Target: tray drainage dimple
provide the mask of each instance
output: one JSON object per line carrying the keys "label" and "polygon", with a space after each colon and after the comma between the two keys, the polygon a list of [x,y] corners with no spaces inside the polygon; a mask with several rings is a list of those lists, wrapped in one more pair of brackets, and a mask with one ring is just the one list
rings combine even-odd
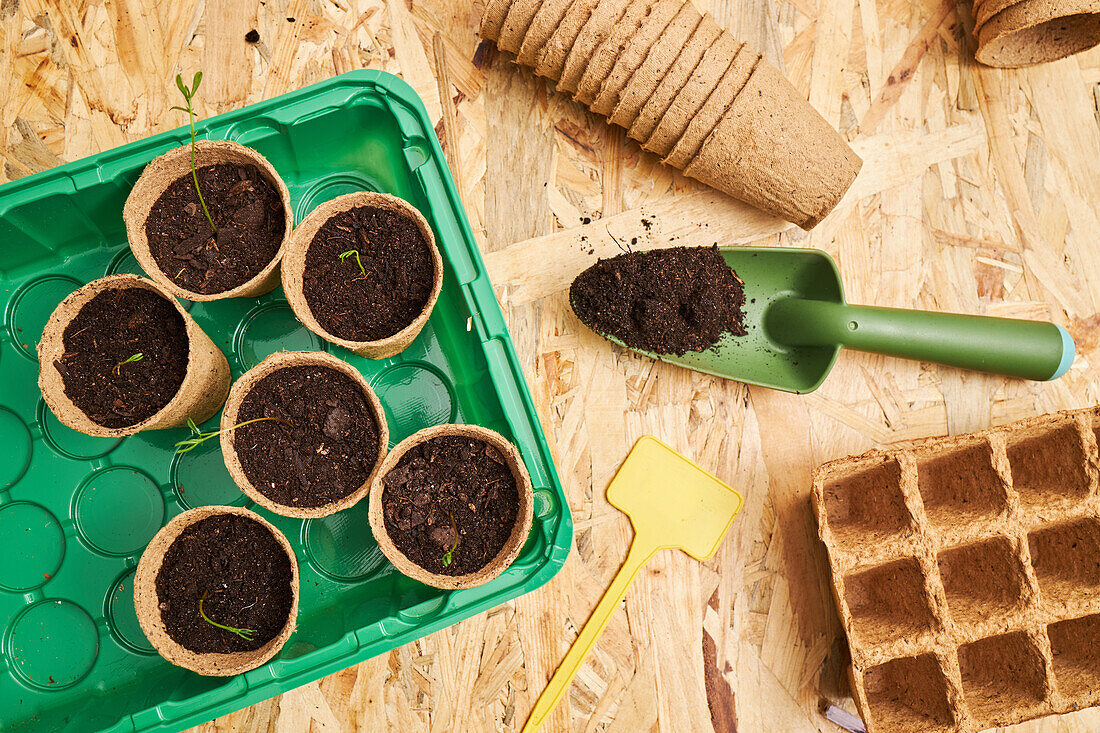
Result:
{"label": "tray drainage dimple", "polygon": [[392,366],[379,374],[373,381],[372,386],[384,406],[390,433],[391,447],[404,438],[423,428],[454,421],[456,412],[453,388],[446,376],[434,366],[424,362],[407,362]]}
{"label": "tray drainage dimple", "polygon": [[248,370],[257,365],[267,357],[278,351],[309,351],[324,350],[326,342],[298,321],[286,300],[260,306],[247,315],[234,334],[233,349],[244,370]]}
{"label": "tray drainage dimple", "polygon": [[68,601],[46,600],[29,606],[20,613],[9,629],[5,641],[5,651],[12,669],[21,680],[34,687],[47,691],[65,689],[81,681],[91,669],[98,655],[99,643],[97,628],[93,620],[80,606]]}
{"label": "tray drainage dimple", "polygon": [[127,650],[144,655],[154,655],[155,650],[142,632],[135,610],[133,580],[135,571],[131,569],[123,573],[112,585],[105,599],[105,612],[112,637]]}
{"label": "tray drainage dimple", "polygon": [[0,589],[15,592],[23,592],[35,589],[45,584],[58,571],[65,553],[65,539],[63,529],[53,514],[40,505],[25,501],[16,501],[0,506],[0,555],[4,560],[0,565]]}
{"label": "tray drainage dimple", "polygon": [[45,442],[54,451],[64,457],[79,460],[87,460],[104,457],[118,447],[126,438],[109,438],[88,436],[62,424],[41,399],[37,409],[37,419]]}
{"label": "tray drainage dimple", "polygon": [[26,425],[16,413],[5,407],[0,406],[0,435],[5,436],[5,443],[4,447],[5,457],[0,463],[0,490],[4,490],[16,484],[24,475],[29,465],[32,453],[32,437]]}
{"label": "tray drainage dimple", "polygon": [[9,304],[5,318],[12,343],[19,352],[29,359],[37,361],[36,348],[42,332],[50,316],[58,304],[66,297],[82,285],[74,278],[62,275],[47,275],[29,280],[13,296]]}
{"label": "tray drainage dimple", "polygon": [[143,269],[137,261],[129,248],[124,248],[112,258],[105,272],[106,276],[118,274],[130,274],[142,277],[148,277]]}
{"label": "tray drainage dimple", "polygon": [[74,495],[72,503],[72,514],[79,535],[90,548],[100,553],[113,556],[126,556],[140,552],[162,526],[165,514],[164,500],[156,484],[150,477],[134,468],[126,466],[118,466],[94,472],[83,480]]}
{"label": "tray drainage dimple", "polygon": [[326,177],[309,188],[301,197],[295,211],[295,222],[299,223],[320,204],[345,194],[366,191],[380,191],[379,187],[366,178],[355,174],[340,174]]}
{"label": "tray drainage dimple", "polygon": [[[188,452],[176,454],[173,458],[170,470],[170,481],[179,503],[186,509],[212,505],[222,505],[243,506],[248,499],[236,485],[226,468],[219,441],[213,439]],[[200,429],[218,429],[201,426]]]}
{"label": "tray drainage dimple", "polygon": [[309,562],[320,574],[339,582],[358,582],[366,579],[387,565],[387,561],[371,534],[367,516],[367,502],[363,501],[348,509],[327,517],[307,520],[302,527],[302,542]]}

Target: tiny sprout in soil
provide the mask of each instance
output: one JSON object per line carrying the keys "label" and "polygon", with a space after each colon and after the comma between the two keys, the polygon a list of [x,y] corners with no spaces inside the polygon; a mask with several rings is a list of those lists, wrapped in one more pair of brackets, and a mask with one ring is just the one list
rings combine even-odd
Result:
{"label": "tiny sprout in soil", "polygon": [[198,607],[201,617],[208,623],[215,627],[219,628],[236,635],[246,641],[253,641],[253,636],[256,630],[244,628],[238,628],[225,625],[215,622],[206,615],[203,609],[203,604],[206,598],[205,594],[199,601]]}
{"label": "tiny sprout in soil", "polygon": [[114,372],[115,370],[116,375],[120,375],[120,370],[123,365],[130,363],[139,361],[143,359],[143,353],[139,352],[132,355],[124,360],[119,362],[115,367]]}
{"label": "tiny sprout in soil", "polygon": [[453,513],[449,513],[450,521],[454,535],[454,539],[452,545],[444,554],[442,558],[442,565],[447,568],[452,562],[452,555],[457,547],[459,537],[457,528]]}
{"label": "tiny sprout in soil", "polygon": [[213,231],[217,234],[217,228],[206,205],[199,187],[196,165],[196,137],[194,123],[195,114],[192,103],[202,78],[202,71],[195,74],[190,88],[185,84],[181,75],[177,74],[176,79],[176,84],[184,98],[187,107],[174,106],[170,109],[186,112],[189,116],[189,120],[191,143],[191,169],[196,192],[204,214]]}
{"label": "tiny sprout in soil", "polygon": [[353,249],[340,253],[338,256],[341,262],[345,261],[345,259],[351,256],[354,256],[360,270],[365,278],[366,276],[365,269],[361,261],[360,256],[357,250]]}
{"label": "tiny sprout in soil", "polygon": [[269,420],[273,420],[289,427],[295,427],[288,421],[274,417],[262,417],[239,423],[226,429],[206,432],[200,431],[192,419],[188,418],[187,423],[193,434],[191,438],[180,441],[175,444],[177,454],[188,452],[210,439],[219,435],[253,423]]}

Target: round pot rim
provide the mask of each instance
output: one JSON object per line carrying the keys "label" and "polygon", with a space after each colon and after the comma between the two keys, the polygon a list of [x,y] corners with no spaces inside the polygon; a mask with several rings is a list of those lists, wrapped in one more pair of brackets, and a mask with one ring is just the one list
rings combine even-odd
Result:
{"label": "round pot rim", "polygon": [[[162,170],[185,156],[190,161],[190,142],[172,149],[155,158],[146,165],[127,198],[123,210],[128,239],[135,256],[147,274],[163,288],[177,296],[192,301],[209,301],[237,297],[257,296],[269,291],[278,285],[277,269],[280,265],[293,229],[293,211],[287,186],[272,164],[259,151],[230,140],[195,140],[197,165],[204,163],[199,159],[205,152],[228,151],[251,160],[277,191],[284,210],[284,233],[274,257],[263,269],[250,279],[228,290],[205,294],[189,290],[173,282],[153,259],[145,232],[145,225],[152,207],[166,188],[180,178],[175,176],[159,189],[159,193],[149,204],[148,209],[139,206],[135,193],[148,186],[158,185]],[[138,258],[139,248],[144,256]]]}
{"label": "round pot rim", "polygon": [[1016,38],[1025,43],[1029,40],[1024,34],[1034,32],[1052,23],[1077,16],[1087,16],[1091,20],[1100,19],[1100,6],[1092,0],[1065,0],[1060,3],[1017,0],[1003,7],[976,26],[975,32],[978,42],[975,58],[981,63],[997,68],[1021,68],[1042,63],[1048,63],[1087,51],[1100,43],[1100,27],[1092,26],[1092,35],[1078,36],[1080,43],[1066,47],[1047,44],[1043,46],[1046,53],[1037,60],[1022,61],[1016,57],[1003,63],[998,63],[997,55],[1006,54],[1015,57],[1021,51],[1011,45]]}
{"label": "round pot rim", "polygon": [[[297,317],[311,330],[330,342],[355,352],[371,351],[390,352],[390,347],[413,339],[427,322],[439,298],[443,277],[443,261],[432,229],[421,212],[405,200],[390,194],[368,191],[361,191],[343,195],[322,203],[312,210],[296,228],[289,239],[283,256],[282,281],[285,295]],[[305,258],[316,232],[333,216],[359,206],[379,206],[401,212],[415,221],[427,244],[433,261],[434,271],[433,285],[427,301],[418,316],[398,332],[381,339],[365,341],[350,340],[331,333],[318,322],[305,296],[301,281],[305,271]]]}
{"label": "round pot rim", "polygon": [[[533,524],[533,489],[529,474],[518,450],[514,444],[495,431],[478,425],[449,423],[421,429],[403,440],[389,452],[377,475],[368,497],[369,507],[368,520],[376,541],[383,553],[400,572],[427,585],[447,590],[477,587],[501,575],[514,562],[528,538]],[[382,498],[384,487],[383,480],[408,450],[421,443],[439,436],[459,436],[477,439],[489,444],[502,453],[516,480],[519,503],[515,524],[510,535],[496,556],[478,571],[454,576],[431,572],[414,562],[396,547],[385,526]]]}
{"label": "round pot rim", "polygon": [[[256,668],[270,661],[282,648],[295,629],[299,602],[299,571],[297,559],[292,547],[283,533],[258,514],[242,507],[222,506],[205,506],[188,510],[175,517],[159,530],[142,554],[133,579],[135,608],[140,627],[147,638],[161,656],[173,664],[207,676],[231,676]],[[156,588],[156,578],[163,564],[164,556],[181,533],[191,525],[208,518],[226,514],[233,514],[254,520],[268,529],[287,554],[291,567],[292,604],[285,623],[280,633],[260,648],[252,651],[224,653],[191,651],[170,637],[161,616]]]}
{"label": "round pot rim", "polygon": [[[219,441],[226,466],[240,490],[258,504],[279,515],[298,518],[321,518],[351,507],[367,495],[378,472],[383,464],[388,448],[389,432],[384,410],[381,402],[363,375],[348,363],[323,351],[280,351],[269,356],[246,372],[232,385],[221,416]],[[353,379],[362,391],[373,413],[379,434],[379,449],[373,468],[363,484],[342,498],[314,507],[301,507],[279,503],[259,491],[248,478],[237,454],[235,443],[235,431],[226,429],[236,424],[241,405],[254,386],[263,378],[283,368],[308,365],[331,368]]]}
{"label": "round pot rim", "polygon": [[[165,414],[176,409],[186,398],[192,384],[206,378],[196,370],[187,369],[183,380],[170,400],[154,414],[134,424],[117,428],[109,428],[96,423],[70,399],[63,387],[63,382],[54,362],[64,353],[64,330],[89,301],[102,292],[112,289],[140,288],[154,292],[169,302],[183,318],[187,337],[189,362],[198,341],[196,336],[203,333],[197,323],[172,295],[152,281],[133,274],[115,274],[96,279],[82,286],[69,295],[56,307],[48,320],[37,348],[40,371],[39,380],[40,390],[47,405],[59,420],[80,432],[98,437],[122,437],[137,433],[147,428]],[[62,309],[75,307],[71,318],[56,321],[53,316]],[[50,386],[54,376],[62,386],[59,390]]]}

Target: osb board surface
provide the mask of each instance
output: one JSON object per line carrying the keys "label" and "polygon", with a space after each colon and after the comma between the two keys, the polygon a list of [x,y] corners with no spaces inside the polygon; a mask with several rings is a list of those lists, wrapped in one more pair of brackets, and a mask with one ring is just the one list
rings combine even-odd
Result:
{"label": "osb board surface", "polygon": [[[1053,410],[1087,406],[1099,401],[1100,251],[1100,134],[1097,117],[1100,50],[1026,71],[976,68],[961,28],[972,23],[969,3],[950,0],[704,0],[700,4],[779,66],[866,159],[863,173],[836,212],[809,235],[675,175],[600,121],[490,50],[475,53],[482,0],[270,0],[263,4],[184,0],[96,0],[50,4],[35,0],[0,0],[0,180],[8,180],[180,125],[172,75],[202,69],[201,114],[230,110],[364,65],[400,73],[420,92],[435,120],[500,298],[560,470],[576,523],[575,549],[562,573],[541,590],[433,636],[200,728],[204,731],[516,730],[626,553],[630,526],[602,497],[608,480],[634,440],[652,432],[742,491],[747,505],[714,560],[701,564],[673,551],[660,554],[638,580],[548,725],[550,731],[837,730],[817,712],[823,696],[852,709],[843,680],[844,653],[808,498],[815,464],[892,441],[974,430]],[[821,390],[805,398],[746,387],[630,356],[586,331],[569,312],[564,287],[580,268],[637,237],[637,246],[724,243],[813,246],[837,256],[851,302],[1052,319],[1073,332],[1081,355],[1067,376],[1055,384],[1031,384],[869,355],[844,354]],[[1020,731],[1086,731],[1100,727],[1100,710],[1021,726]],[[254,27],[261,41],[242,42]]]}

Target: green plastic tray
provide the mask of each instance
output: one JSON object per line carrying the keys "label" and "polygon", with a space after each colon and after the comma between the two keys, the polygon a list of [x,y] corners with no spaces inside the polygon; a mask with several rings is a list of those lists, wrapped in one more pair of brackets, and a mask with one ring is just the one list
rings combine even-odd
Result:
{"label": "green plastic tray", "polygon": [[385,406],[393,444],[422,427],[445,422],[471,422],[498,430],[518,445],[535,486],[535,522],[529,539],[513,567],[483,587],[460,591],[436,590],[398,574],[380,552],[368,528],[365,502],[331,517],[304,521],[277,516],[252,506],[288,535],[301,563],[301,599],[297,630],[275,661],[232,679],[206,678],[170,665],[155,654],[137,625],[130,582],[144,546],[166,521],[186,508],[212,504],[251,505],[230,479],[216,441],[177,457],[171,445],[187,435],[186,429],[156,431],[119,439],[90,438],[63,426],[44,405],[37,387],[36,342],[53,307],[79,285],[111,273],[141,271],[127,247],[121,211],[125,197],[147,161],[189,139],[183,128],[0,186],[0,299],[4,320],[0,343],[0,713],[4,729],[56,731],[175,731],[244,707],[404,644],[539,587],[561,569],[571,542],[571,518],[501,313],[431,124],[417,94],[399,78],[376,71],[358,71],[203,122],[196,127],[201,138],[234,140],[260,150],[280,172],[289,188],[297,222],[319,203],[344,193],[366,189],[396,194],[417,206],[433,225],[445,262],[444,287],[430,321],[412,346],[397,357],[373,362],[328,344],[298,324],[280,290],[257,298],[192,304],[189,312],[226,354],[235,376],[278,349],[326,349],[364,372]]}

